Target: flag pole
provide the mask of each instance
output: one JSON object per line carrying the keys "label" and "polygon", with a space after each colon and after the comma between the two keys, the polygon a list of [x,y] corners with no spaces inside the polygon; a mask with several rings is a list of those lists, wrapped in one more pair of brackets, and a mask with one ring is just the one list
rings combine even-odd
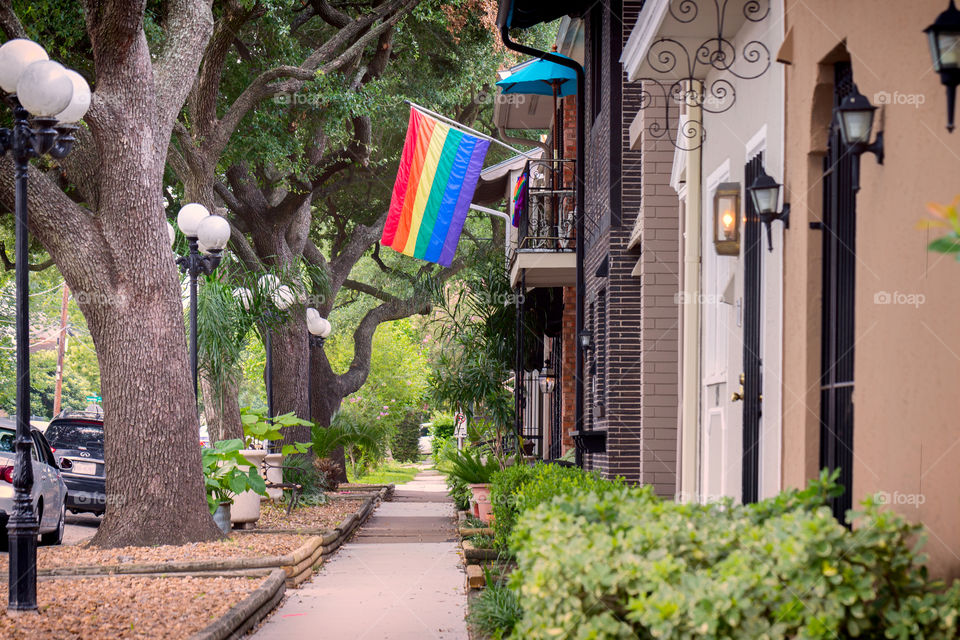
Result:
{"label": "flag pole", "polygon": [[499,140],[440,114],[425,108],[409,100],[404,100],[412,107],[422,112],[438,119],[456,128],[464,130],[475,136],[482,138],[499,145],[518,155],[531,159],[539,159],[539,157],[534,155],[536,152],[522,151]]}
{"label": "flag pole", "polygon": [[483,206],[472,203],[468,206],[474,210],[504,219],[506,223],[504,231],[505,237],[505,259],[509,266],[510,250],[510,241],[511,219],[509,215],[505,213]]}

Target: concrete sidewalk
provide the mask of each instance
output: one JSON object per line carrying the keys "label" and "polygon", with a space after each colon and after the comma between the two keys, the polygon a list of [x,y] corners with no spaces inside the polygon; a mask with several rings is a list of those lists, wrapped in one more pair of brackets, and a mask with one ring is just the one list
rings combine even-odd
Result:
{"label": "concrete sidewalk", "polygon": [[390,640],[466,640],[464,575],[459,561],[454,508],[446,492],[443,476],[433,470],[420,473],[413,481],[397,487],[393,500],[382,504],[354,539],[342,548],[320,571],[318,575],[298,589],[289,591],[287,599],[254,637],[259,639]]}

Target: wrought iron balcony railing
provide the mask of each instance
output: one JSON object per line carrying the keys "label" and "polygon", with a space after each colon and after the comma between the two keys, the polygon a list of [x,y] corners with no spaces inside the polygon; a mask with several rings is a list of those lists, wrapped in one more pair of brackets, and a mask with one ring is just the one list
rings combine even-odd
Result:
{"label": "wrought iron balcony railing", "polygon": [[517,252],[575,252],[574,218],[577,206],[573,184],[575,174],[575,161],[571,159],[542,159],[529,162],[525,168],[526,190],[521,198],[517,234]]}

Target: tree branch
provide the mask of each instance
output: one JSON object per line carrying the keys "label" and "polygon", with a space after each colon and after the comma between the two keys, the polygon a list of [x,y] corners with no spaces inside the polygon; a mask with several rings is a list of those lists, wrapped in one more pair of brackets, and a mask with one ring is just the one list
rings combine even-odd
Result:
{"label": "tree branch", "polygon": [[379,299],[385,302],[392,302],[400,300],[397,297],[369,284],[350,279],[346,279],[343,283],[343,287],[352,290],[366,294]]}
{"label": "tree branch", "polygon": [[[0,261],[6,271],[13,271],[16,267],[15,263],[10,261],[6,253],[5,243],[0,240]],[[28,270],[30,271],[37,272],[42,271],[49,267],[54,265],[53,258],[49,258],[45,261],[38,264],[28,264]]]}

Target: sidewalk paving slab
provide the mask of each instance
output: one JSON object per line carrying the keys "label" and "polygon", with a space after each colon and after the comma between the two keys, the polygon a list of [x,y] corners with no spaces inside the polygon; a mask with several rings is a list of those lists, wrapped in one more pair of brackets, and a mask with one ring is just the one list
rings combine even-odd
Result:
{"label": "sidewalk paving slab", "polygon": [[295,591],[289,592],[289,597],[254,637],[263,640],[316,639],[333,640],[468,640],[464,617],[467,602],[457,543],[455,510],[446,492],[442,475],[434,471],[424,471],[409,483],[397,486],[393,502],[382,503],[361,531],[329,561],[314,578]]}

